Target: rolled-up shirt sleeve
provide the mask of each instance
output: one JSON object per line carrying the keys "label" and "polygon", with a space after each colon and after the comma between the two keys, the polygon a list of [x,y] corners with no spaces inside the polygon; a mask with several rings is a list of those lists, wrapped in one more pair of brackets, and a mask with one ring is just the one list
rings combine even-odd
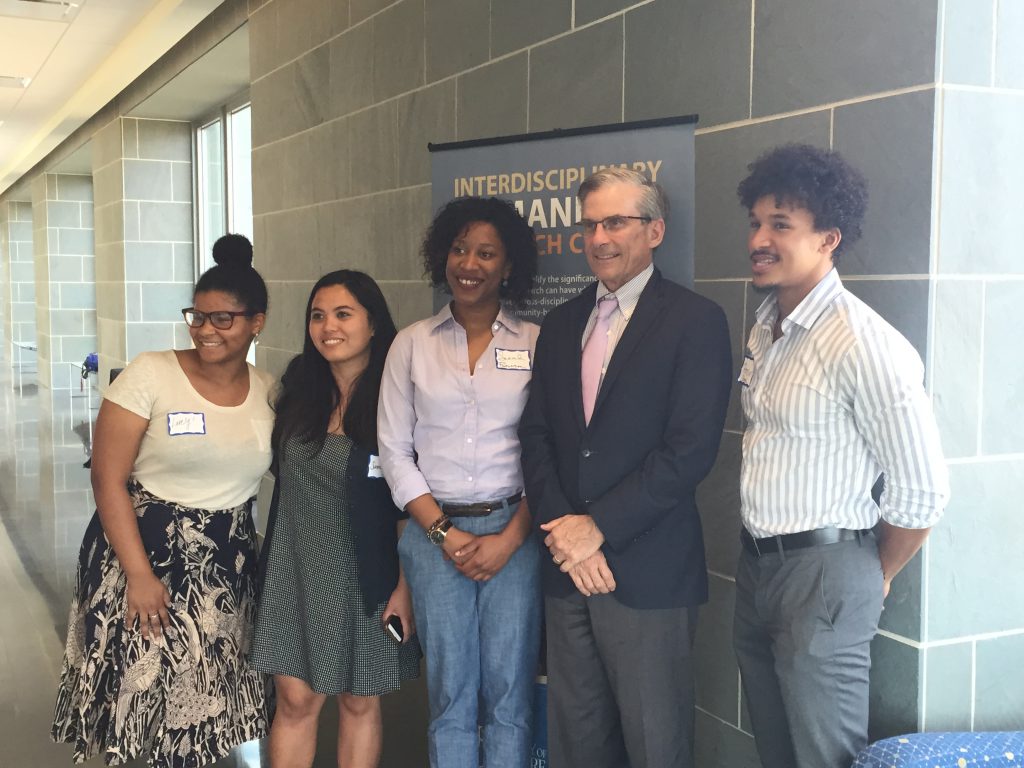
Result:
{"label": "rolled-up shirt sleeve", "polygon": [[931,404],[923,385],[924,369],[919,356],[909,343],[895,333],[876,333],[855,346],[848,358],[846,372],[851,379],[854,415],[859,430],[885,475],[885,486],[880,501],[880,515],[887,522],[900,528],[919,529],[931,527],[939,520],[950,495],[948,473]]}
{"label": "rolled-up shirt sleeve", "polygon": [[396,338],[389,352],[385,365],[380,390],[378,414],[378,443],[382,469],[396,506],[404,510],[410,501],[431,491],[415,460],[414,435],[417,419],[415,407],[415,387],[411,374],[412,336],[402,331]]}

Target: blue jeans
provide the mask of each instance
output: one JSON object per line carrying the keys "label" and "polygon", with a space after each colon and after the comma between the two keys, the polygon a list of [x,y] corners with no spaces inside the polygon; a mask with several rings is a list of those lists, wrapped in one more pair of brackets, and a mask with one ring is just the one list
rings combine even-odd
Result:
{"label": "blue jeans", "polygon": [[[481,583],[464,577],[427,538],[424,531],[414,520],[409,520],[398,546],[403,569],[411,588],[417,629],[426,660],[430,723],[427,735],[431,768],[479,768],[478,725],[482,725],[484,764],[487,768],[518,768],[528,766],[531,742],[533,686],[538,662],[541,601],[539,582],[539,548],[532,534],[492,579]],[[478,536],[502,531],[516,510],[515,506],[480,517],[455,518],[455,527]]]}

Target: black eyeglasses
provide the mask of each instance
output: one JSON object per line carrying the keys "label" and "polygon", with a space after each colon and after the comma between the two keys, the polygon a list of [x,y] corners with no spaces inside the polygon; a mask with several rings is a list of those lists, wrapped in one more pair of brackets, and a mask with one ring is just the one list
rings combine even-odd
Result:
{"label": "black eyeglasses", "polygon": [[591,235],[595,233],[598,225],[600,224],[606,232],[615,232],[623,229],[628,224],[629,220],[638,220],[647,223],[651,222],[652,218],[648,216],[618,215],[612,215],[600,220],[595,221],[587,219],[581,219],[577,225],[586,235]]}
{"label": "black eyeglasses", "polygon": [[201,328],[209,320],[214,328],[221,330],[231,329],[235,318],[240,316],[251,317],[258,313],[245,311],[231,311],[223,310],[206,313],[195,310],[193,306],[181,310],[186,324],[193,328]]}

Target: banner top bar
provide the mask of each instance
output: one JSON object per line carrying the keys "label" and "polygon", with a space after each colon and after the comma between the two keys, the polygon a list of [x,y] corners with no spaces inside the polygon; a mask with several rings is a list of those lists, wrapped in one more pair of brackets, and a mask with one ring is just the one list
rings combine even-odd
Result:
{"label": "banner top bar", "polygon": [[696,124],[699,118],[697,114],[667,117],[637,121],[564,129],[555,129],[547,131],[442,143],[427,143],[428,152],[440,152],[452,150],[558,138],[632,130],[684,124]]}

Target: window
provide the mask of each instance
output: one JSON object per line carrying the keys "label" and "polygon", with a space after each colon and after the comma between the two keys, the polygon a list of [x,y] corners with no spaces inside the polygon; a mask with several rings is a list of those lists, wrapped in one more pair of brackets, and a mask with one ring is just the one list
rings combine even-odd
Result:
{"label": "window", "polygon": [[226,106],[197,124],[195,130],[196,183],[196,256],[197,276],[213,265],[211,250],[216,239],[228,232],[243,234],[251,240],[253,235],[251,153],[251,106],[246,97]]}

